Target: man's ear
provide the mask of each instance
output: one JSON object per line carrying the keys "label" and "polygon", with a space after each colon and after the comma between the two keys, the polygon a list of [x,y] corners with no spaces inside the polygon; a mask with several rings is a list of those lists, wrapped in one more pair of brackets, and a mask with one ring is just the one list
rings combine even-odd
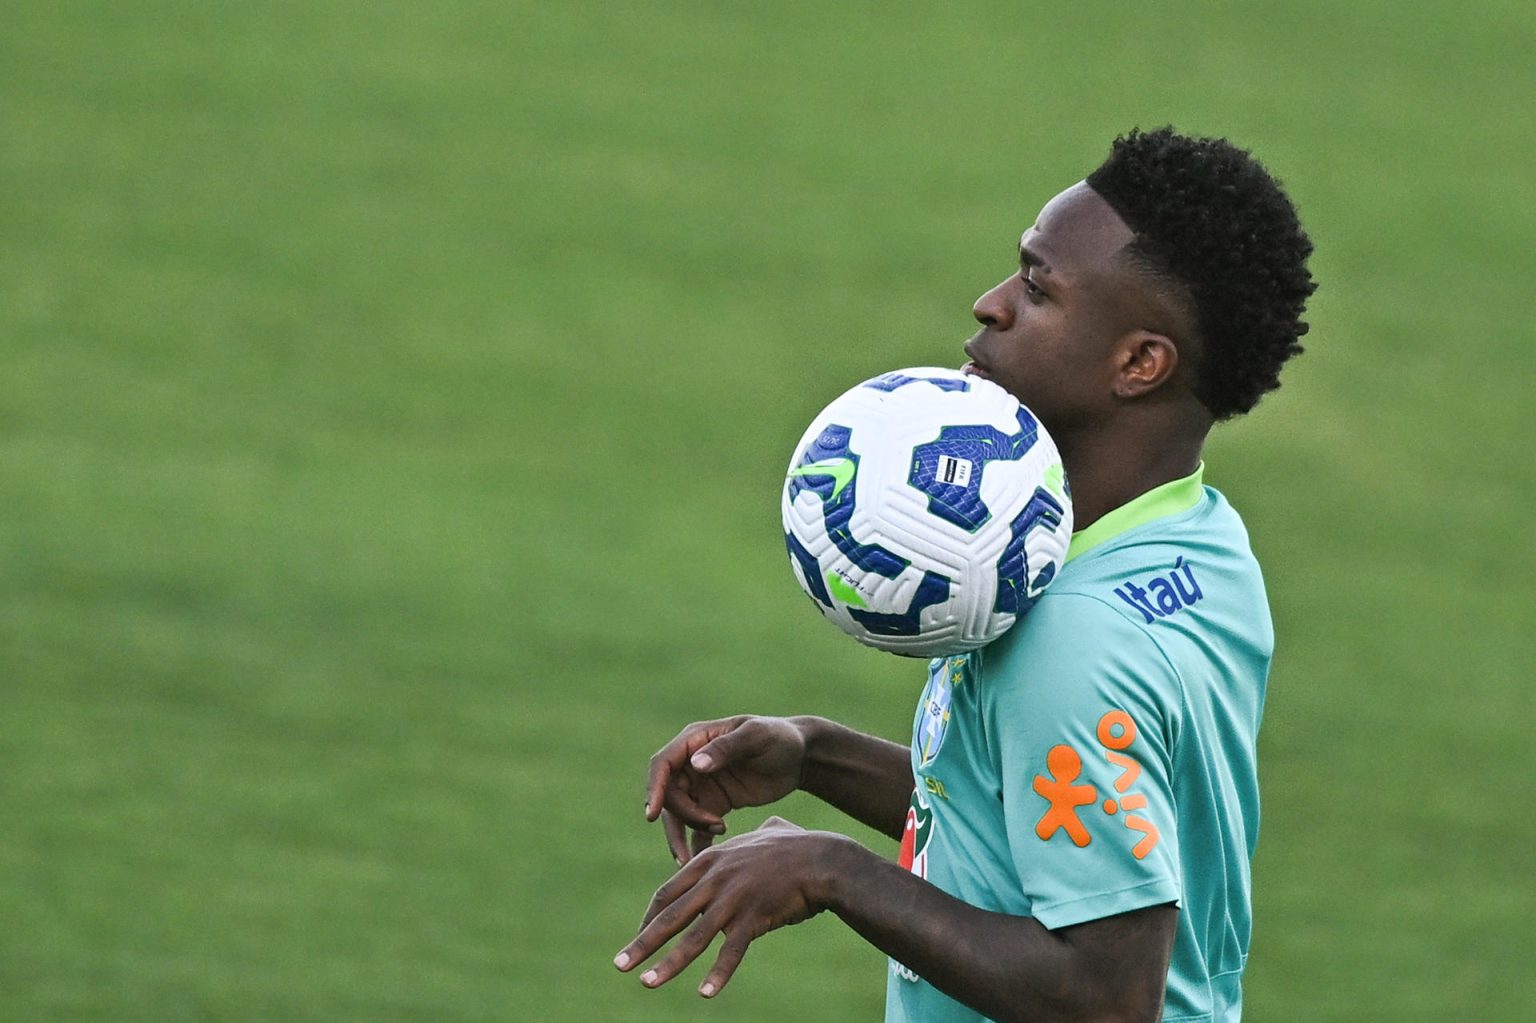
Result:
{"label": "man's ear", "polygon": [[1128,399],[1139,398],[1159,388],[1173,376],[1179,361],[1178,348],[1168,336],[1150,331],[1138,330],[1125,335],[1117,349],[1114,391],[1117,398]]}

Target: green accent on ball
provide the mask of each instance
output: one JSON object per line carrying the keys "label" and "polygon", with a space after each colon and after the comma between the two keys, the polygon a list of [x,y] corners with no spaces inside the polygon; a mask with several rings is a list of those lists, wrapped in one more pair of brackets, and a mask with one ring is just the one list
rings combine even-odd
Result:
{"label": "green accent on ball", "polygon": [[837,599],[849,605],[866,609],[867,605],[859,591],[839,575],[829,569],[825,576],[829,591]]}
{"label": "green accent on ball", "polygon": [[1044,483],[1047,489],[1058,496],[1064,496],[1064,470],[1061,463],[1055,463],[1045,470],[1044,477]]}
{"label": "green accent on ball", "polygon": [[834,489],[828,501],[835,501],[840,493],[854,477],[856,470],[856,463],[850,458],[834,458],[801,466],[791,470],[790,476],[832,476],[835,482]]}

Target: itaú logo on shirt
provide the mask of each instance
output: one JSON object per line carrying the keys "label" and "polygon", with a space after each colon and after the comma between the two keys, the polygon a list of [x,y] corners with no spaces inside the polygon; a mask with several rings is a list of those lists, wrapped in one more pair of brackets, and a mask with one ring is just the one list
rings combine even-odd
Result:
{"label": "ita\u00fa logo on shirt", "polygon": [[1181,555],[1176,561],[1173,570],[1166,575],[1155,576],[1141,584],[1134,581],[1128,581],[1114,590],[1115,595],[1139,612],[1147,624],[1170,615],[1203,599],[1203,592],[1195,577],[1192,564],[1187,563]]}

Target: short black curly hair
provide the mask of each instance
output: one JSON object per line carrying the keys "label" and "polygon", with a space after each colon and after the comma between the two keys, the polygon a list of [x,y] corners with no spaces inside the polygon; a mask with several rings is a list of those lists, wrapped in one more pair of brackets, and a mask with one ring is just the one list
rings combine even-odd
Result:
{"label": "short black curly hair", "polygon": [[1190,137],[1167,127],[1148,132],[1133,130],[1114,141],[1110,156],[1085,179],[1137,236],[1126,251],[1139,268],[1178,281],[1191,297],[1200,346],[1193,385],[1194,394],[1218,421],[1251,411],[1264,393],[1279,387],[1280,365],[1304,349],[1298,340],[1310,327],[1300,317],[1316,286],[1305,263],[1314,248],[1282,186],[1250,153],[1221,138]]}

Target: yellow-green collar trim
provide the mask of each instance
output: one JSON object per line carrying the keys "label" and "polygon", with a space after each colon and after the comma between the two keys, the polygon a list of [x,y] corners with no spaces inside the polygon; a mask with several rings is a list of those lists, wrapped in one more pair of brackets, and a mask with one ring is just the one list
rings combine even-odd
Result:
{"label": "yellow-green collar trim", "polygon": [[1158,486],[1108,513],[1086,528],[1073,533],[1066,558],[1069,562],[1075,558],[1125,532],[1159,518],[1184,512],[1195,506],[1203,498],[1203,461],[1193,474]]}

